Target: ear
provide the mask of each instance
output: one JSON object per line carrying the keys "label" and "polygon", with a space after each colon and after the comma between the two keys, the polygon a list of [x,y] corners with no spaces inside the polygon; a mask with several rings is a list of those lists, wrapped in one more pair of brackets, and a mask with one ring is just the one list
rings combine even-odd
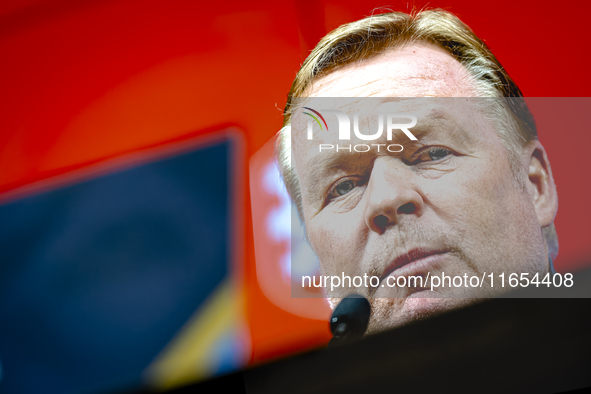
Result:
{"label": "ear", "polygon": [[528,185],[528,189],[532,197],[534,205],[541,229],[542,228],[549,226],[553,223],[558,207],[558,200],[556,188],[552,174],[550,163],[544,148],[539,141],[536,140],[531,142],[527,151],[529,152]]}

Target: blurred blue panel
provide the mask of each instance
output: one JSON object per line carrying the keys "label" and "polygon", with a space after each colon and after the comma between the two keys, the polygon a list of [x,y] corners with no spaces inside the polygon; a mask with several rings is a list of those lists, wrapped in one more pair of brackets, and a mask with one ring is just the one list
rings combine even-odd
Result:
{"label": "blurred blue panel", "polygon": [[140,383],[140,374],[218,284],[229,274],[230,232],[231,218],[229,212],[231,189],[228,178],[233,144],[229,140],[191,152],[146,164],[17,201],[0,207],[0,333],[1,393],[90,393],[134,387]]}

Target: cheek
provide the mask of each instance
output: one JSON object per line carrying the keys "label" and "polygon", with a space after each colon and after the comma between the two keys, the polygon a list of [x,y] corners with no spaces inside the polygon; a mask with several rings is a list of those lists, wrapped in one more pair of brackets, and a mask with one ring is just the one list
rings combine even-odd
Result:
{"label": "cheek", "polygon": [[486,157],[473,161],[467,161],[462,167],[445,177],[438,179],[436,185],[430,189],[429,195],[435,200],[439,200],[447,208],[443,211],[455,212],[463,221],[476,222],[482,225],[489,225],[497,221],[501,222],[506,219],[507,207],[514,205],[519,201],[515,201],[516,186],[506,157],[503,152],[495,150]]}
{"label": "cheek", "polygon": [[431,184],[427,193],[440,217],[447,223],[450,230],[454,232],[459,247],[471,261],[481,269],[503,270],[517,267],[521,269],[540,260],[539,251],[544,248],[540,240],[541,235],[533,205],[527,193],[514,178],[506,156],[497,152],[498,158],[483,159],[475,165],[437,180],[441,184]]}
{"label": "cheek", "polygon": [[361,260],[362,253],[364,249],[365,241],[363,237],[363,228],[360,224],[360,217],[354,211],[347,214],[332,214],[318,215],[309,223],[308,232],[310,240],[319,259],[323,273],[328,275],[333,274],[339,274],[342,272],[351,272],[358,266],[357,262]]}

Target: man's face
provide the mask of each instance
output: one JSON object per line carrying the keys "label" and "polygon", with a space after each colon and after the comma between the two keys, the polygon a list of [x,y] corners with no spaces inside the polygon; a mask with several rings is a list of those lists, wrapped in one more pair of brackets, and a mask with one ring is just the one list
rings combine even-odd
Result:
{"label": "man's face", "polygon": [[[375,97],[379,104],[367,106],[359,99],[358,109],[367,116],[375,116],[382,108],[396,108],[397,113],[410,113],[418,117],[417,127],[411,130],[419,141],[411,141],[401,132],[395,141],[378,140],[370,143],[401,144],[405,149],[397,154],[373,149],[365,154],[331,150],[319,153],[319,143],[335,144],[335,136],[320,132],[309,141],[304,132],[293,132],[294,163],[300,180],[304,220],[309,239],[320,260],[323,275],[376,276],[381,279],[378,287],[340,288],[330,293],[333,302],[354,291],[369,298],[373,306],[369,332],[398,325],[471,302],[472,298],[489,296],[501,289],[497,279],[499,274],[544,272],[547,268],[545,248],[530,189],[525,185],[527,174],[517,181],[510,164],[508,153],[493,127],[470,98],[477,95],[469,82],[467,71],[447,53],[433,46],[417,44],[392,50],[370,60],[343,67],[313,83],[309,97]],[[388,276],[441,276],[443,272],[448,276],[477,276],[486,280],[478,290],[445,286],[436,289],[384,286]],[[492,272],[497,281],[491,289],[489,276]],[[345,144],[369,143],[353,139]],[[446,99],[427,99],[423,97],[455,97]],[[395,99],[401,97],[417,97],[417,99]],[[517,167],[528,168],[521,163]]]}

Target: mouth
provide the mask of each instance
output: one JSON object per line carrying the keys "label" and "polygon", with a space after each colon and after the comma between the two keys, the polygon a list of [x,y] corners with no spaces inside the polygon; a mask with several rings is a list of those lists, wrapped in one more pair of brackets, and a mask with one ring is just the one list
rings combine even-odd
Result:
{"label": "mouth", "polygon": [[386,268],[380,278],[380,284],[389,276],[403,276],[421,274],[427,271],[430,265],[436,262],[440,258],[439,256],[447,254],[450,250],[435,249],[417,248],[395,258],[393,262]]}

